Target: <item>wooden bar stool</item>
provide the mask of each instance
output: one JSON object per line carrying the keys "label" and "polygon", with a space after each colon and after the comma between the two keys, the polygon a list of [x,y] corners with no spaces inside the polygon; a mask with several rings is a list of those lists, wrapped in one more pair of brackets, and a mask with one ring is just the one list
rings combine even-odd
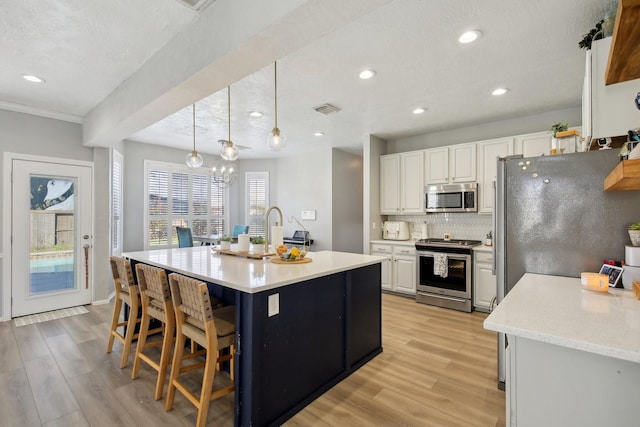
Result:
{"label": "wooden bar stool", "polygon": [[[116,294],[106,353],[111,353],[115,337],[123,344],[123,348],[121,357],[120,368],[126,367],[128,363],[128,357],[130,352],[132,341],[139,336],[135,332],[136,323],[140,322],[141,318],[139,315],[140,299],[138,288],[134,281],[131,266],[129,261],[121,257],[111,256],[110,261],[115,291]],[[123,308],[123,302],[129,306],[129,314],[128,321],[122,322],[118,322]],[[126,331],[124,335],[118,332],[117,327],[126,326]]]}
{"label": "wooden bar stool", "polygon": [[[139,331],[139,335],[135,353],[131,377],[133,379],[139,377],[140,361],[143,361],[158,372],[154,396],[155,401],[162,398],[165,381],[171,354],[175,330],[175,317],[169,284],[165,270],[144,264],[136,264],[136,272],[141,300],[142,312],[142,318]],[[161,351],[159,363],[143,352],[147,349],[161,345]],[[163,340],[147,342],[148,335],[163,331]],[[153,318],[163,323],[161,327],[149,330],[150,323]]]}
{"label": "wooden bar stool", "polygon": [[[172,410],[176,388],[198,409],[197,422],[198,427],[205,425],[210,402],[234,391],[236,386],[232,384],[213,391],[214,377],[219,363],[229,360],[231,379],[233,381],[235,342],[235,306],[227,306],[216,310],[212,309],[211,301],[206,284],[197,280],[173,273],[169,275],[169,280],[176,317],[176,342],[165,408],[167,411]],[[203,367],[204,371],[200,395],[198,396],[186,387],[184,383],[180,381],[180,375]],[[183,360],[202,353],[200,352],[184,355],[186,338],[189,338],[204,348],[206,354],[204,363],[182,366]],[[221,356],[219,351],[229,347],[229,354]]]}

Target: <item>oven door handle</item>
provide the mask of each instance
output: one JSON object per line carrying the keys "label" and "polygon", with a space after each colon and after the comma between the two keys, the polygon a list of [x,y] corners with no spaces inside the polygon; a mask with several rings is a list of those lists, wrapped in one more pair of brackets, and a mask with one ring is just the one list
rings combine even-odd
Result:
{"label": "oven door handle", "polygon": [[465,261],[469,259],[471,255],[467,254],[459,254],[443,252],[430,252],[418,251],[417,253],[416,251],[417,257],[424,256],[430,256],[432,257],[437,254],[444,254],[450,259],[460,260],[464,260]]}

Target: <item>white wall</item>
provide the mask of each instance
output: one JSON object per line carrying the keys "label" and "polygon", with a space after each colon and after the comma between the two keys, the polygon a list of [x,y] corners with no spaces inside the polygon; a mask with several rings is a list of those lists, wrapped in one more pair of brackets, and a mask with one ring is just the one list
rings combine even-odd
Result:
{"label": "white wall", "polygon": [[549,130],[552,124],[562,121],[567,121],[570,127],[581,126],[582,116],[581,106],[559,110],[551,111],[533,115],[494,122],[486,123],[434,133],[418,135],[389,141],[387,149],[389,154],[436,147],[461,143],[472,142],[508,136],[545,131]]}
{"label": "white wall", "polygon": [[363,199],[364,210],[363,215],[363,242],[365,253],[369,253],[369,241],[382,238],[382,224],[383,218],[380,214],[380,164],[379,159],[380,155],[387,154],[387,141],[372,135],[368,135],[363,143],[363,150],[364,154],[363,159],[364,164],[363,173],[363,180],[364,184]]}
{"label": "white wall", "polygon": [[[241,160],[242,153],[241,151],[240,158],[237,162],[238,178],[231,188],[230,195],[230,225],[237,224],[246,224],[246,205],[245,198],[246,172],[269,172],[269,206],[277,205],[278,201],[278,188],[277,177],[278,171],[276,159],[254,160]],[[272,224],[276,221],[277,215],[273,214],[271,218]]]}
{"label": "white wall", "polygon": [[[5,152],[72,159],[74,160],[93,161],[93,149],[82,146],[82,134],[81,125],[58,120],[9,111],[0,109],[0,152]],[[10,270],[8,265],[4,265],[11,250],[9,238],[11,232],[3,226],[0,230],[0,251],[4,256],[0,270],[4,273],[0,286],[0,290],[4,291],[6,287],[10,286],[8,275]],[[4,174],[3,165],[0,161],[0,188],[5,185],[3,178]],[[104,293],[104,283],[96,284],[96,293],[100,295]],[[0,224],[4,224],[6,205],[0,209]],[[2,300],[2,292],[0,292],[0,318],[4,318],[7,314],[1,312],[4,304]],[[94,239],[94,244],[99,245],[104,243]],[[96,191],[100,187],[96,184]],[[103,281],[96,277],[97,281]]]}
{"label": "white wall", "polygon": [[336,251],[359,253],[363,253],[363,161],[362,157],[336,149],[333,149],[332,154],[332,249]]}
{"label": "white wall", "polygon": [[[288,219],[293,215],[305,226],[314,242],[313,251],[332,250],[332,190],[331,179],[332,149],[328,149],[316,152],[311,155],[295,156],[278,159],[277,166],[278,171],[277,182],[277,205],[282,211],[284,219],[284,236],[291,236],[295,230],[301,229],[294,220],[289,224]],[[302,210],[316,210],[316,220],[301,220],[301,214]]]}

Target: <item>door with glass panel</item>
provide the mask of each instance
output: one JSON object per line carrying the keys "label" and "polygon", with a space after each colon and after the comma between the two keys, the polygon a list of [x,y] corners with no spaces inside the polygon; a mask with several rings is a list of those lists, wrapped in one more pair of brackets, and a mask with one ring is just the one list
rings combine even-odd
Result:
{"label": "door with glass panel", "polygon": [[86,166],[13,159],[12,164],[13,181],[12,186],[12,299],[11,316],[15,317],[91,303],[92,241],[92,167]]}

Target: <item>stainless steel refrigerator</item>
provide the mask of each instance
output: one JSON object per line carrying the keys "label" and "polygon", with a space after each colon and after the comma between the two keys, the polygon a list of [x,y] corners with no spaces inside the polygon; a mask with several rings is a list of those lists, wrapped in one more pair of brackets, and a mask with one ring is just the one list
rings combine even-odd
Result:
{"label": "stainless steel refrigerator", "polygon": [[[510,157],[498,160],[497,180],[495,184],[494,235],[494,267],[498,285],[497,298],[498,304],[525,272],[564,276],[579,277],[581,272],[587,271],[598,272],[605,259],[623,260],[625,245],[630,243],[627,231],[628,224],[640,221],[640,191],[603,191],[604,179],[619,162],[618,149],[612,149],[562,155],[527,158]],[[498,334],[498,386],[504,390],[505,370],[505,334]]]}

